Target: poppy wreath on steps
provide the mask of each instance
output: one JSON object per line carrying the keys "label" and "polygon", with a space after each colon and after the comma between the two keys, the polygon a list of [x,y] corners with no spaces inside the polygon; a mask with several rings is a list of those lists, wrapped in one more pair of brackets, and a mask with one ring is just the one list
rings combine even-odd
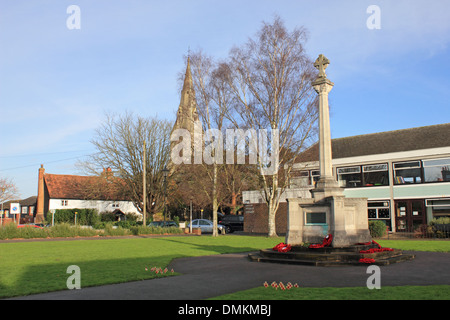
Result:
{"label": "poppy wreath on steps", "polygon": [[282,253],[287,252],[291,250],[291,245],[283,243],[279,243],[279,244],[274,247],[273,246],[273,251],[284,252]]}
{"label": "poppy wreath on steps", "polygon": [[361,250],[360,253],[365,254],[375,253],[387,251],[394,251],[393,249],[389,248],[370,248],[372,249],[365,250]]}
{"label": "poppy wreath on steps", "polygon": [[391,248],[382,248],[377,242],[373,240],[371,243],[369,242],[370,243],[365,243],[366,245],[368,244],[374,244],[378,246],[378,248],[373,248],[366,250],[361,250],[360,253],[365,254],[375,253],[379,252],[390,251],[395,251]]}
{"label": "poppy wreath on steps", "polygon": [[311,248],[318,248],[329,247],[331,245],[333,237],[331,234],[328,234],[323,240],[322,244],[312,244],[308,247]]}
{"label": "poppy wreath on steps", "polygon": [[369,263],[367,264],[371,263],[374,263],[375,261],[375,259],[369,258],[362,258],[358,260],[360,261],[358,262],[363,263]]}
{"label": "poppy wreath on steps", "polygon": [[[377,245],[378,248],[373,248],[366,250],[361,250],[360,253],[365,254],[369,253],[374,253],[386,251],[395,251],[391,248],[382,248],[380,244],[373,240],[374,241],[366,243],[362,243],[360,244],[367,245],[372,244]],[[368,263],[366,264],[374,263],[375,261],[375,259],[371,258],[363,258],[359,259],[360,264],[361,263]]]}

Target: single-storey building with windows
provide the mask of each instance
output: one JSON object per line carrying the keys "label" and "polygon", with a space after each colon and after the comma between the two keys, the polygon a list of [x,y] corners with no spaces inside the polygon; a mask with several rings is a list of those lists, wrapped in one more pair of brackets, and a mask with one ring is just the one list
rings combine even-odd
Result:
{"label": "single-storey building with windows", "polygon": [[[32,222],[34,221],[34,217],[36,210],[36,202],[37,196],[32,196],[25,199],[19,200],[10,200],[2,204],[2,208],[4,213],[1,219],[1,224],[6,224],[12,222],[23,224]],[[19,209],[17,213],[11,212],[11,205],[17,205]]]}
{"label": "single-storey building with windows", "polygon": [[[340,185],[344,190],[344,195],[350,197],[362,197],[368,199],[368,220],[382,220],[392,232],[412,231],[420,225],[429,223],[433,218],[450,216],[450,123],[436,125],[332,139],[332,155],[333,173]],[[314,144],[299,156],[294,166],[289,188],[285,192],[282,202],[294,197],[311,197],[310,191],[319,177],[319,155],[318,144]],[[256,191],[243,192],[244,205],[264,203],[260,192]],[[282,227],[286,218],[286,204],[281,204],[277,214],[277,221]],[[267,232],[251,223],[244,227],[249,232]],[[246,222],[259,220],[249,216]],[[253,215],[259,211],[252,208]],[[277,228],[277,232],[286,232]]]}

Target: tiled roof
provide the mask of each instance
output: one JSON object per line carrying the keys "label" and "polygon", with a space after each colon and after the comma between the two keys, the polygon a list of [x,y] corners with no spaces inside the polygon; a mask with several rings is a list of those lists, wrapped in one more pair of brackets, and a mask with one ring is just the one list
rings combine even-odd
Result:
{"label": "tiled roof", "polygon": [[32,196],[25,199],[19,200],[10,200],[6,202],[3,203],[4,209],[9,209],[11,203],[19,203],[21,207],[24,206],[31,206],[36,205],[36,201],[37,197],[36,196]]}
{"label": "tiled roof", "polygon": [[57,199],[81,199],[104,200],[127,200],[127,199],[120,190],[117,184],[112,183],[111,178],[106,179],[105,177],[68,175],[48,174],[44,174],[44,179],[48,192],[50,198]]}
{"label": "tiled roof", "polygon": [[[428,126],[384,132],[332,139],[332,158],[335,159],[360,156],[397,152],[426,149],[450,146],[450,123]],[[318,142],[304,152],[298,157],[296,162],[319,161]]]}

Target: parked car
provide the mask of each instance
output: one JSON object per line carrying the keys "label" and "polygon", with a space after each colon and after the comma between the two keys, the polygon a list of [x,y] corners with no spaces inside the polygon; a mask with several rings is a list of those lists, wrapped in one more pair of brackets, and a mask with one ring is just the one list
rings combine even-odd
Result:
{"label": "parked car", "polygon": [[223,225],[224,225],[226,229],[226,233],[231,233],[235,231],[243,231],[244,221],[244,216],[242,215],[226,215],[222,217],[220,217],[218,222]]}
{"label": "parked car", "polygon": [[154,227],[178,227],[178,224],[174,221],[153,221],[147,226]]}
{"label": "parked car", "polygon": [[[213,223],[211,220],[203,219],[196,219],[192,221],[192,228],[200,228],[202,233],[212,233],[213,231]],[[219,233],[221,233],[225,230],[226,230],[224,226],[220,224],[217,225]],[[188,227],[189,228],[191,224],[189,222]]]}

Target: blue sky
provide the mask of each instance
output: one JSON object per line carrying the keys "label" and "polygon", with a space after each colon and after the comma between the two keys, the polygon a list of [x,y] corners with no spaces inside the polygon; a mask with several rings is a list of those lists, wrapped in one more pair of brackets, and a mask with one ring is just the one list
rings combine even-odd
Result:
{"label": "blue sky", "polygon": [[[41,162],[48,173],[77,174],[76,161],[93,151],[90,141],[103,120],[105,112],[123,113],[128,110],[141,115],[174,120],[179,101],[178,73],[184,70],[184,59],[189,47],[193,50],[201,49],[217,58],[225,58],[232,46],[242,44],[260,28],[262,21],[272,21],[274,14],[280,15],[289,30],[303,25],[310,32],[306,50],[313,60],[322,52],[331,60],[326,73],[335,84],[330,96],[332,138],[450,122],[450,18],[450,0],[381,1],[373,0],[323,1],[283,0],[279,1],[255,0],[206,1],[105,0],[1,0],[0,5],[0,118],[1,130],[0,177],[13,178],[23,198],[37,194],[37,174]],[[70,4],[80,7],[80,29],[67,29],[66,22],[70,15],[66,11]],[[365,12],[371,4],[380,7],[380,29],[368,29],[366,22],[372,14]]]}

